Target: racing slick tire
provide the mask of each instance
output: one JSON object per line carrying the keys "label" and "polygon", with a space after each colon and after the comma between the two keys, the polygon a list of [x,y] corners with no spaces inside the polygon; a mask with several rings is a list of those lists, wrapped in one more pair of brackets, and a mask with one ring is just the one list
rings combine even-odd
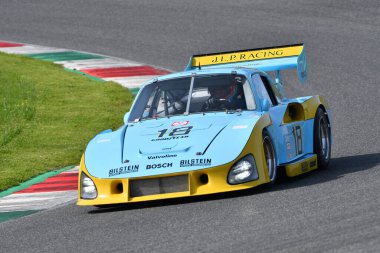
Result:
{"label": "racing slick tire", "polygon": [[272,141],[270,137],[266,131],[264,131],[263,136],[263,146],[265,159],[268,171],[270,181],[269,184],[274,184],[279,182],[283,180],[284,178],[284,169],[277,166],[277,162],[275,149]]}
{"label": "racing slick tire", "polygon": [[314,141],[314,153],[317,154],[317,158],[318,168],[323,169],[327,169],[331,156],[331,131],[328,119],[325,112],[320,108],[318,108],[315,116],[314,123],[314,129],[313,133]]}

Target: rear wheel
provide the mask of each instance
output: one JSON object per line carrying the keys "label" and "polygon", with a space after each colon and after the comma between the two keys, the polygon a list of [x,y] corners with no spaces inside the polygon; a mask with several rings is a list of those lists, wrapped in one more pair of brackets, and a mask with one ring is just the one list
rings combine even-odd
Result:
{"label": "rear wheel", "polygon": [[318,167],[325,170],[328,166],[331,156],[331,132],[329,123],[326,115],[324,111],[320,108],[318,108],[314,121],[314,153],[317,154]]}

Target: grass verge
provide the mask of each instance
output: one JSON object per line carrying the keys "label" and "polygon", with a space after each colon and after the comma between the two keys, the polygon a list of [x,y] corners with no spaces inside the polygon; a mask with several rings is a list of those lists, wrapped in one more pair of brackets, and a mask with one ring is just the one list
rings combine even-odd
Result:
{"label": "grass verge", "polygon": [[37,175],[59,168],[78,163],[88,141],[97,133],[104,129],[119,127],[122,123],[124,113],[128,111],[133,98],[129,91],[116,84],[109,82],[100,82],[92,80],[80,75],[67,72],[61,66],[28,58],[0,53],[0,191],[16,185]]}

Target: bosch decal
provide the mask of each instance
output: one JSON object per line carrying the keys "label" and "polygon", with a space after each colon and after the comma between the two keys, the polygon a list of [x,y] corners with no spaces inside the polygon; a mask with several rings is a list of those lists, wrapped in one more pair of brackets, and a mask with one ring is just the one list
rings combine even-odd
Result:
{"label": "bosch decal", "polygon": [[163,163],[161,164],[155,164],[147,165],[146,168],[147,170],[152,169],[167,168],[172,167],[172,163]]}

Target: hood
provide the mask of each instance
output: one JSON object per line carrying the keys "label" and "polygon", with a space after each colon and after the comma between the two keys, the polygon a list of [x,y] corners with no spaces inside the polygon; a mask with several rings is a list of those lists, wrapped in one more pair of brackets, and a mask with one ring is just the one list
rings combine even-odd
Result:
{"label": "hood", "polygon": [[129,178],[163,174],[181,172],[218,166],[232,161],[241,153],[255,125],[261,114],[256,112],[244,112],[240,114],[219,113],[196,114],[187,116],[180,116],[142,121],[128,124],[113,132],[104,132],[96,136],[89,143],[85,152],[85,164],[87,169],[92,176],[102,178]]}

